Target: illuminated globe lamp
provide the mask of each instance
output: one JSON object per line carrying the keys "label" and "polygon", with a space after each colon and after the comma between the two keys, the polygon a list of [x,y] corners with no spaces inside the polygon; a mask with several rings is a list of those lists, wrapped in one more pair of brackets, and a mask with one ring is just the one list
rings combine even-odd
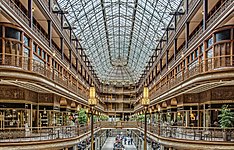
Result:
{"label": "illuminated globe lamp", "polygon": [[97,101],[95,95],[96,97],[96,94],[95,87],[90,87],[90,93],[88,101],[88,105],[92,107],[93,107],[97,105]]}
{"label": "illuminated globe lamp", "polygon": [[94,150],[94,134],[93,127],[94,123],[93,116],[93,110],[94,112],[93,108],[97,105],[96,94],[95,87],[93,86],[91,87],[90,88],[90,93],[88,101],[88,104],[91,108],[91,150]]}
{"label": "illuminated globe lamp", "polygon": [[142,107],[143,106],[145,110],[144,121],[145,119],[144,123],[145,125],[144,134],[144,150],[147,150],[147,115],[146,117],[147,113],[147,109],[150,103],[148,89],[149,88],[145,86],[143,90]]}
{"label": "illuminated globe lamp", "polygon": [[146,108],[149,106],[150,102],[149,98],[148,95],[149,97],[148,91],[148,87],[144,87],[143,94],[142,103],[142,107],[143,105],[145,109]]}

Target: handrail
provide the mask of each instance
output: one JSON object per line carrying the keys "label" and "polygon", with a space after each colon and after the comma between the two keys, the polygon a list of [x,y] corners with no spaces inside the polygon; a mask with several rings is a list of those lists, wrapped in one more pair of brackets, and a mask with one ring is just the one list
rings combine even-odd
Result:
{"label": "handrail", "polygon": [[28,24],[29,24],[29,19],[27,15],[12,1],[10,0],[5,0],[2,2],[6,1],[4,2],[7,3],[9,7],[13,8],[11,9],[15,11],[16,15],[17,16],[24,20],[25,23]]}
{"label": "handrail", "polygon": [[[31,127],[11,128],[0,128],[0,143],[9,142],[15,142],[34,141],[38,141],[55,140],[60,139],[77,137],[88,132],[91,129],[90,124],[85,124],[83,125],[65,126],[61,126],[41,127]],[[100,127],[96,125],[98,124],[94,124],[94,128],[95,130],[99,128]]]}
{"label": "handrail", "polygon": [[[216,69],[218,68],[233,67],[231,64],[227,63],[220,65],[215,64],[215,61],[221,59],[229,60],[234,55],[223,55],[221,56],[217,56],[210,58],[206,58],[203,60],[201,60],[196,63],[191,67],[186,67],[188,68],[183,67],[182,66],[181,71],[174,74],[174,78],[172,78],[165,84],[168,84],[168,86],[162,88],[162,86],[161,86],[154,91],[150,90],[151,99],[155,98],[156,97],[160,95],[158,94],[162,94],[166,91],[176,86],[182,82],[198,74],[208,72],[214,70],[212,71],[217,71]],[[163,74],[163,75],[161,79],[163,79],[163,77],[168,76],[170,72],[170,70]],[[223,41],[218,43],[220,44],[230,43],[232,41]],[[160,78],[158,81],[157,79],[156,85],[161,82]],[[215,46],[216,44],[217,43],[212,44]],[[153,95],[152,93],[153,91]],[[158,92],[159,91],[161,92]]]}
{"label": "handrail", "polygon": [[[80,96],[84,98],[87,98],[87,95],[81,91],[80,92],[78,86],[75,90],[75,88],[70,88],[70,80],[66,80],[68,81],[66,83],[64,79],[61,75],[61,73],[59,76],[57,69],[52,67],[50,67],[45,63],[42,61],[41,61],[34,59],[31,60],[29,57],[21,56],[22,55],[8,54],[4,54],[0,53],[0,56],[4,55],[5,59],[3,60],[1,56],[0,61],[0,66],[5,66],[5,67],[9,66],[14,67],[28,71],[31,71],[35,73],[39,74],[51,80],[52,80],[58,84],[63,86],[79,95]],[[32,69],[32,71],[29,67],[31,63]],[[18,59],[15,59],[16,58]]]}
{"label": "handrail", "polygon": [[[10,128],[0,129],[0,142],[26,141],[30,140],[31,141],[52,140],[64,138],[69,138],[76,137],[89,131],[90,131],[90,124],[83,124],[85,125],[73,126],[62,126],[42,127],[14,128]],[[179,126],[165,125],[162,123],[159,124],[151,122],[152,123],[147,124],[148,132],[159,136],[177,139],[191,140],[220,141],[224,141],[223,136],[223,129],[220,127],[191,127]],[[144,123],[136,121],[99,121],[94,124],[94,128],[97,129],[120,128],[135,129],[144,129]],[[229,138],[234,139],[233,135],[234,131],[234,127],[226,128],[227,134],[231,133]]]}

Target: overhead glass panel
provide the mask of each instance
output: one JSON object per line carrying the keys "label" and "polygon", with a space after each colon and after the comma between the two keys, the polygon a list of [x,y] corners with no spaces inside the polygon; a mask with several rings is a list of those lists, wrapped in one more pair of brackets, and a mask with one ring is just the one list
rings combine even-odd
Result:
{"label": "overhead glass panel", "polygon": [[169,15],[170,12],[174,12],[177,8],[182,0],[57,0],[59,5],[64,11],[68,11],[67,18],[71,25],[75,27],[74,31],[80,40],[81,46],[85,49],[85,53],[88,57],[98,77],[102,81],[106,83],[111,82],[134,83],[138,82],[141,75],[142,74],[147,63],[155,51],[154,50],[158,43],[165,31],[161,29],[166,27],[173,16]]}

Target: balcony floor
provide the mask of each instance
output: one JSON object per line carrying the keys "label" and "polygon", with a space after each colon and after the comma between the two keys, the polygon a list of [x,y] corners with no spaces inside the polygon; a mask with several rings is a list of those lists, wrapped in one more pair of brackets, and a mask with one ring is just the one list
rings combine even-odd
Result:
{"label": "balcony floor", "polygon": [[[115,137],[109,137],[106,141],[103,147],[102,146],[102,150],[113,150],[113,146],[115,141]],[[136,150],[136,148],[134,144],[132,145],[123,145],[125,146],[125,150]]]}

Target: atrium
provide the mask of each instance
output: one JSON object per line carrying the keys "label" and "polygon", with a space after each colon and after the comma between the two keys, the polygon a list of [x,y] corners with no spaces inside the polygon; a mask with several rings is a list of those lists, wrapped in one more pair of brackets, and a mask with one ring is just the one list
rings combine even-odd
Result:
{"label": "atrium", "polygon": [[234,150],[234,0],[229,0],[0,0],[0,150],[143,150]]}

